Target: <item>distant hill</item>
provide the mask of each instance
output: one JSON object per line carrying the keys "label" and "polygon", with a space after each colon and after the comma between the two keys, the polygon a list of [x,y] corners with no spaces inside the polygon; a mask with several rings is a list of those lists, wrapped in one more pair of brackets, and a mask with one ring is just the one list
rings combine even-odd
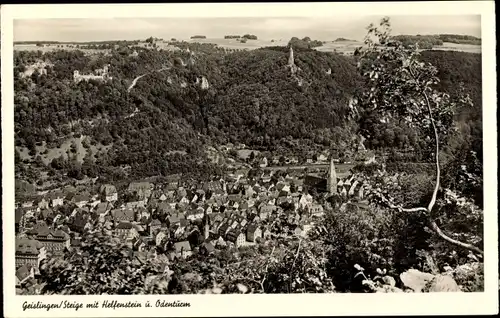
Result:
{"label": "distant hill", "polygon": [[[37,52],[15,51],[15,133],[16,145],[28,159],[34,160],[38,156],[45,158],[45,150],[62,147],[64,140],[85,137],[86,142],[77,143],[88,150],[83,153],[83,162],[79,163],[72,158],[77,154],[69,146],[61,151],[64,157],[48,167],[54,171],[69,171],[71,176],[100,175],[118,179],[128,176],[134,178],[178,172],[207,173],[215,171],[204,154],[204,145],[218,145],[228,143],[243,143],[252,148],[279,151],[291,150],[300,156],[311,150],[332,147],[348,150],[356,146],[358,124],[350,118],[349,101],[364,88],[356,69],[356,62],[353,57],[307,49],[294,48],[297,71],[293,74],[288,66],[289,51],[286,47],[280,46],[230,53],[213,45],[183,42],[195,54],[191,56],[185,49],[170,51],[136,48],[138,57],[131,56],[131,51],[112,50],[111,55],[88,56],[79,51],[56,51],[44,53],[43,58],[54,65],[47,67],[46,76],[39,73],[21,79],[17,74],[40,59]],[[423,57],[437,66],[440,72],[442,89],[452,94],[457,92],[459,82],[463,82],[478,106],[465,115],[464,120],[481,111],[480,55],[455,52],[424,52]],[[90,73],[109,64],[109,72],[113,79],[106,83],[92,80],[73,83],[73,70],[79,70],[81,74]],[[30,178],[30,171],[18,166],[18,173]],[[143,74],[131,91],[127,91],[133,79]],[[201,89],[200,82],[205,82],[208,89]],[[395,145],[384,141],[389,148]],[[400,135],[408,131],[402,127]]]}
{"label": "distant hill", "polygon": [[356,40],[352,40],[341,37],[338,38],[333,41],[336,42],[357,42]]}
{"label": "distant hill", "polygon": [[395,39],[402,42],[405,46],[414,45],[418,43],[420,48],[425,49],[431,49],[437,46],[442,46],[444,42],[459,44],[481,45],[481,39],[471,36],[464,35],[446,34],[440,34],[436,35],[399,35],[392,37]]}

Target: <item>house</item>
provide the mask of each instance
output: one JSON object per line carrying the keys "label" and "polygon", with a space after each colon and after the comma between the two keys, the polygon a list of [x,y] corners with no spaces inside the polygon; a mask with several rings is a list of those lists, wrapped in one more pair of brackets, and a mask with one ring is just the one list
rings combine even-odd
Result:
{"label": "house", "polygon": [[263,157],[263,158],[259,160],[259,166],[260,168],[264,168],[268,166],[268,159],[265,157]]}
{"label": "house", "polygon": [[248,223],[247,219],[243,218],[241,218],[239,225],[240,227],[244,228]]}
{"label": "house", "polygon": [[350,197],[354,196],[355,191],[356,187],[359,183],[359,181],[358,180],[354,180],[354,181],[349,189],[348,194]]}
{"label": "house", "polygon": [[317,158],[318,161],[321,162],[325,162],[329,159],[328,158],[325,154],[320,154]]}
{"label": "house", "polygon": [[111,204],[107,202],[102,202],[96,205],[95,213],[99,215],[104,214],[109,210],[112,208],[112,204]]}
{"label": "house", "polygon": [[141,208],[145,207],[145,201],[132,201],[130,202],[126,202],[125,204],[125,208],[128,209],[132,209]]}
{"label": "house", "polygon": [[123,221],[125,222],[121,222],[116,226],[115,230],[115,234],[121,239],[126,240],[133,240],[138,237],[139,237],[139,234],[137,230],[132,223]]}
{"label": "house", "polygon": [[60,191],[56,191],[49,193],[47,196],[48,200],[51,202],[51,206],[54,207],[59,206],[64,204],[64,196],[62,192]]}
{"label": "house", "polygon": [[90,199],[90,195],[85,193],[81,193],[83,194],[76,194],[73,198],[72,200],[75,204],[77,206],[80,208],[81,208],[87,204],[89,204],[88,203]]}
{"label": "house", "polygon": [[261,178],[262,182],[267,183],[271,181],[273,174],[273,172],[269,170],[266,171],[265,170],[261,176]]}
{"label": "house", "polygon": [[296,236],[303,236],[304,233],[303,229],[299,226],[298,226],[294,229],[294,233],[292,233]]}
{"label": "house", "polygon": [[160,214],[164,214],[168,215],[174,212],[174,210],[169,203],[165,202],[160,202],[157,207],[156,210],[156,212]]}
{"label": "house", "polygon": [[262,236],[264,239],[268,239],[271,238],[271,233],[269,229],[267,228],[263,228],[262,231]]}
{"label": "house", "polygon": [[140,207],[136,209],[136,217],[138,220],[142,220],[143,218],[147,218],[146,219],[150,218],[151,214],[147,209],[143,207]]}
{"label": "house", "polygon": [[67,224],[72,231],[80,233],[84,233],[83,232],[88,223],[88,215],[81,213],[77,213],[76,215],[72,217],[70,221]]}
{"label": "house", "polygon": [[47,226],[43,226],[38,229],[36,234],[34,238],[38,241],[44,246],[47,253],[52,253],[55,255],[59,255],[63,254],[65,248],[70,248],[70,239],[69,235],[65,232],[61,230],[50,230]]}
{"label": "house", "polygon": [[176,225],[180,224],[180,218],[178,214],[176,214],[167,218],[166,221],[167,226],[170,228],[174,227]]}
{"label": "house", "polygon": [[176,242],[174,245],[175,250],[178,255],[184,259],[192,255],[192,252],[190,243],[187,241],[184,241],[180,242]]}
{"label": "house", "polygon": [[310,207],[309,211],[312,216],[320,216],[322,215],[324,211],[322,206],[318,204],[315,204]]}
{"label": "house", "polygon": [[137,251],[142,252],[146,250],[147,245],[143,239],[139,237],[134,237],[133,242],[133,249]]}
{"label": "house", "polygon": [[150,197],[154,186],[152,183],[148,182],[131,182],[128,187],[127,192],[128,192],[137,196],[138,200],[143,201],[146,203]]}
{"label": "house", "polygon": [[25,265],[30,265],[38,267],[41,261],[46,258],[46,250],[42,243],[36,240],[29,239],[25,238],[16,238],[16,243],[15,260],[16,268]]}
{"label": "house", "polygon": [[34,202],[36,205],[38,209],[48,209],[49,207],[50,201],[45,199],[44,197],[38,197]]}
{"label": "house", "polygon": [[131,209],[115,209],[110,212],[115,222],[133,222],[135,218],[135,212]]}
{"label": "house", "polygon": [[159,196],[158,200],[162,202],[167,200],[169,196],[167,195],[169,194],[163,193]]}
{"label": "house", "polygon": [[222,190],[222,186],[220,182],[215,181],[211,181],[209,182],[205,182],[204,187],[203,185],[203,190],[206,191],[210,191],[214,192],[217,190]]}
{"label": "house", "polygon": [[15,211],[15,227],[16,233],[20,231],[20,229],[24,227],[25,225],[24,210],[21,208],[17,208]]}
{"label": "house", "polygon": [[226,240],[234,244],[237,248],[244,245],[246,241],[246,234],[238,230],[230,230],[226,235]]}
{"label": "house", "polygon": [[24,264],[16,270],[16,275],[15,273],[16,279],[16,287],[20,287],[30,279],[36,278],[35,277],[35,267],[29,264]]}
{"label": "house", "polygon": [[23,208],[29,208],[33,207],[34,203],[34,201],[32,200],[27,200],[23,202],[22,205]]}
{"label": "house", "polygon": [[246,239],[251,242],[255,242],[257,238],[262,237],[262,230],[255,224],[250,224],[247,229],[247,232]]}
{"label": "house", "polygon": [[343,187],[341,192],[340,193],[342,197],[346,198],[347,196],[347,191],[345,187]]}
{"label": "house", "polygon": [[155,242],[156,246],[161,246],[163,243],[168,237],[167,233],[163,231],[156,233]]}
{"label": "house", "polygon": [[149,225],[150,229],[150,235],[153,236],[159,231],[160,231],[161,227],[161,222],[157,219],[153,219]]}
{"label": "house", "polygon": [[176,196],[178,200],[185,198],[187,195],[188,194],[186,189],[184,187],[181,187],[177,188],[176,192]]}
{"label": "house", "polygon": [[200,253],[204,254],[205,255],[209,255],[215,253],[215,249],[214,245],[210,242],[204,242],[200,247]]}
{"label": "house", "polygon": [[100,191],[102,198],[103,201],[109,202],[113,202],[117,200],[118,200],[118,195],[115,185],[105,184],[100,187]]}
{"label": "house", "polygon": [[79,238],[73,238],[71,239],[70,240],[70,245],[72,248],[81,246],[81,239]]}
{"label": "house", "polygon": [[276,205],[281,206],[286,203],[290,203],[292,202],[291,198],[283,196],[276,198]]}
{"label": "house", "polygon": [[300,208],[305,209],[309,209],[313,202],[313,197],[309,194],[303,194],[300,198],[298,204]]}
{"label": "house", "polygon": [[218,229],[218,234],[221,236],[225,237],[226,233],[230,230],[230,225],[228,223],[224,223],[220,225]]}

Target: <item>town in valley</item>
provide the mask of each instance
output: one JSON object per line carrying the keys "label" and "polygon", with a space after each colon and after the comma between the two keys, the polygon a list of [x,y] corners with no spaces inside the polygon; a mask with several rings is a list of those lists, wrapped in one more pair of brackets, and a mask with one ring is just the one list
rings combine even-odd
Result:
{"label": "town in valley", "polygon": [[366,40],[345,38],[340,33],[327,40],[310,36],[291,37],[230,32],[216,38],[199,33],[188,38],[176,37],[110,41],[28,40],[37,23],[29,20],[16,24],[14,49],[15,221],[15,265],[16,293],[20,295],[76,295],[292,293],[484,291],[483,256],[483,174],[482,151],[481,38],[452,32],[446,26],[437,26],[434,34],[405,34],[404,20],[393,26],[400,34],[390,35],[390,17],[370,26]]}

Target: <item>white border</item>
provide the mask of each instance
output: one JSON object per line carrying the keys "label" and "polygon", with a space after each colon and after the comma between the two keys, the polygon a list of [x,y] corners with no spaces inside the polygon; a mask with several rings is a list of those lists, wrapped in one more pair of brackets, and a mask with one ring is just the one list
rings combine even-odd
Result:
{"label": "white border", "polygon": [[[4,245],[4,316],[9,317],[36,317],[101,316],[113,317],[136,316],[192,316],[308,315],[393,315],[418,314],[422,315],[437,314],[498,314],[498,264],[497,200],[496,103],[495,40],[494,1],[433,1],[429,2],[328,3],[190,4],[66,5],[1,5],[2,60],[2,162],[3,190],[2,197]],[[347,15],[424,15],[432,19],[432,15],[481,15],[483,72],[483,111],[484,143],[485,235],[486,239],[485,252],[486,257],[485,270],[485,293],[439,294],[346,294],[322,295],[309,294],[291,295],[215,295],[127,296],[16,296],[14,289],[14,230],[13,221],[14,215],[13,106],[13,19],[70,18],[149,17],[293,17]],[[114,300],[149,300],[153,303],[158,299],[189,301],[191,308],[163,308],[114,310],[110,309],[88,310],[82,309],[76,312],[70,310],[32,311],[22,311],[22,302],[42,300],[46,302],[58,302],[62,300],[90,302],[103,299]]]}

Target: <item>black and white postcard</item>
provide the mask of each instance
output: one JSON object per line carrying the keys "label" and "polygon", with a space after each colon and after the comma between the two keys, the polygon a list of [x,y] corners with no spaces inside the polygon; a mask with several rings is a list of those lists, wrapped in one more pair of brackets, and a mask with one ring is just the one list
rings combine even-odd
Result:
{"label": "black and white postcard", "polygon": [[498,314],[498,283],[495,31],[493,1],[434,2],[312,3],[101,5],[2,5],[2,133],[4,304],[6,317],[175,316],[422,314]]}

